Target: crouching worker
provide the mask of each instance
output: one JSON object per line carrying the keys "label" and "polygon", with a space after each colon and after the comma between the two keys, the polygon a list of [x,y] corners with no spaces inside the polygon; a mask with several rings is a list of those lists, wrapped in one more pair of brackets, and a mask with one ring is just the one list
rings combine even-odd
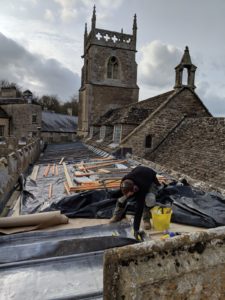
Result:
{"label": "crouching worker", "polygon": [[[151,202],[152,194],[154,199],[154,194],[160,184],[157,179],[155,171],[150,168],[142,166],[138,166],[129,173],[122,178],[121,182],[120,191],[120,195],[117,201],[116,207],[114,211],[113,216],[110,220],[110,223],[118,222],[118,221],[122,220],[126,213],[127,207],[127,203],[131,198],[135,205],[135,211],[133,227],[134,231],[134,235],[137,240],[141,236],[139,231],[142,215],[143,217],[144,229],[151,229],[150,218],[150,210],[146,205],[146,200],[148,197],[148,202]],[[148,206],[154,206],[154,203],[149,205]]]}

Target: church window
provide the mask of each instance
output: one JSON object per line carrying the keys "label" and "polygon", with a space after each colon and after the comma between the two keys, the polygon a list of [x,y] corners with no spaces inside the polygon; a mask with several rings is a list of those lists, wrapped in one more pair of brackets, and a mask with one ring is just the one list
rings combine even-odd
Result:
{"label": "church window", "polygon": [[94,129],[92,125],[90,128],[90,130],[89,137],[92,138],[93,136]]}
{"label": "church window", "polygon": [[113,57],[110,57],[108,62],[107,69],[107,77],[113,79],[118,79],[118,68],[119,66],[117,58],[115,56],[111,56]]}
{"label": "church window", "polygon": [[121,136],[122,126],[120,125],[115,125],[114,128],[113,139],[114,143],[119,144],[121,140]]}
{"label": "church window", "polygon": [[151,148],[152,146],[152,136],[151,135],[147,135],[145,139],[145,148]]}
{"label": "church window", "polygon": [[106,126],[101,126],[100,131],[100,139],[102,139],[102,141],[105,137],[106,130]]}
{"label": "church window", "polygon": [[37,114],[32,114],[32,121],[33,125],[35,123],[37,123]]}

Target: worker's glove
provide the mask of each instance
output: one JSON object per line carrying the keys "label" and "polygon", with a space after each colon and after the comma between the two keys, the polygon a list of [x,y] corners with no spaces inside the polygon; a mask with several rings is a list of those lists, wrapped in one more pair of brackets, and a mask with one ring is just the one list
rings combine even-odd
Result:
{"label": "worker's glove", "polygon": [[136,240],[140,242],[144,241],[144,232],[143,231],[139,231],[138,229],[138,231],[134,230],[134,236]]}

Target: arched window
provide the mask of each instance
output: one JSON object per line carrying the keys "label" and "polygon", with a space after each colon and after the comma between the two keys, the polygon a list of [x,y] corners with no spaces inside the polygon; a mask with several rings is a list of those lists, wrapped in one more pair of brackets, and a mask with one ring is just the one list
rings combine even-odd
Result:
{"label": "arched window", "polygon": [[152,136],[151,135],[147,135],[145,139],[145,148],[151,148],[152,146]]}
{"label": "arched window", "polygon": [[107,78],[116,79],[117,79],[119,74],[118,73],[118,66],[119,68],[118,60],[115,56],[111,56],[113,57],[110,57],[108,62],[107,69]]}

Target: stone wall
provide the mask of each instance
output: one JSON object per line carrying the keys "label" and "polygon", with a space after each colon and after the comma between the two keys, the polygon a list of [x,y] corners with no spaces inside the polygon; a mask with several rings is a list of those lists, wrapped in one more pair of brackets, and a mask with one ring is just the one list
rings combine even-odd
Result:
{"label": "stone wall", "polygon": [[164,299],[168,300],[181,299],[223,299],[225,295],[225,287],[224,283],[225,277],[225,226],[220,228],[179,236],[165,240],[159,240],[118,248],[116,248],[105,251],[104,260],[104,299],[109,300],[132,299],[137,300]]}
{"label": "stone wall", "polygon": [[31,143],[9,154],[5,157],[0,157],[0,213],[2,210],[7,200],[8,193],[12,190],[17,181],[20,174],[26,171],[30,164],[34,163],[38,159],[40,152],[40,140],[38,139]]}
{"label": "stone wall", "polygon": [[97,120],[100,116],[107,112],[108,110],[118,108],[125,105],[130,104],[133,102],[137,102],[138,96],[138,89],[133,89],[125,87],[107,86],[94,85],[92,88],[92,101],[89,102],[91,114],[90,121],[92,123]]}
{"label": "stone wall", "polygon": [[44,142],[50,143],[58,143],[71,142],[75,141],[77,136],[76,133],[56,132],[41,132],[41,136]]}
{"label": "stone wall", "polygon": [[[7,135],[13,135],[19,137],[17,138],[24,137],[29,137],[34,136],[38,137],[39,131],[41,127],[41,106],[36,104],[21,103],[17,104],[13,103],[15,104],[8,104],[0,105],[11,118],[10,125],[10,130],[9,128],[10,134]],[[32,116],[36,115],[36,120],[32,120]]]}
{"label": "stone wall", "polygon": [[4,137],[9,135],[9,119],[7,118],[0,118],[0,126],[3,126],[4,129],[3,132],[4,130],[3,135]]}
{"label": "stone wall", "polygon": [[122,127],[122,133],[121,140],[124,138],[131,132],[135,129],[136,125],[123,124]]}
{"label": "stone wall", "polygon": [[156,151],[145,156],[145,158],[164,166],[191,176],[192,178],[204,181],[206,181],[215,186],[225,189],[225,130],[225,118],[205,118],[195,119],[191,118],[185,120],[159,147]]}
{"label": "stone wall", "polygon": [[[200,117],[206,117],[210,116],[210,115],[197,96],[188,88],[181,89],[181,91],[174,95],[170,96],[168,100],[164,103],[148,118],[129,135],[121,142],[121,147],[132,148],[132,153],[137,156],[144,157],[147,152],[151,151],[158,146],[161,141],[176,128],[185,116]],[[152,135],[152,145],[151,149],[145,149],[145,139],[147,135]]]}

